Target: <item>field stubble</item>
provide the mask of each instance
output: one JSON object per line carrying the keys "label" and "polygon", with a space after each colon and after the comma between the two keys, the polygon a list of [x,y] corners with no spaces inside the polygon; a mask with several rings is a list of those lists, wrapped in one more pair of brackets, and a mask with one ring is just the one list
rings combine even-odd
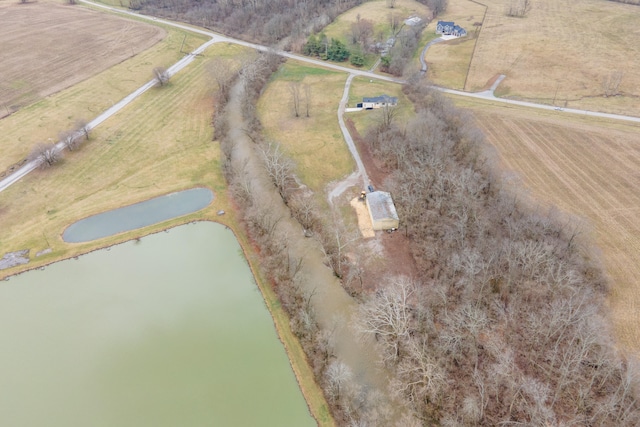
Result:
{"label": "field stubble", "polygon": [[557,206],[563,210],[586,220],[579,228],[596,245],[611,281],[611,292],[609,301],[614,329],[621,347],[640,356],[640,253],[640,223],[637,218],[640,211],[640,147],[637,143],[638,126],[603,121],[591,123],[582,118],[565,116],[562,121],[547,113],[532,114],[525,110],[490,106],[486,104],[465,101],[472,111],[490,143],[497,148],[501,162],[509,170],[515,171],[525,187],[531,190],[535,200]]}
{"label": "field stubble", "polygon": [[[583,109],[588,108],[620,114],[640,115],[640,74],[634,72],[640,49],[640,34],[637,30],[637,24],[640,19],[640,9],[636,6],[598,0],[586,0],[578,2],[568,2],[560,0],[540,0],[532,2],[532,8],[525,18],[507,17],[504,11],[510,0],[486,0],[487,12],[471,64],[466,89],[473,91],[481,90],[495,75],[504,74],[508,77],[497,90],[499,95],[534,100],[544,103]],[[616,72],[621,72],[623,76],[619,87],[620,95],[604,97],[603,81]]]}
{"label": "field stubble", "polygon": [[[127,39],[130,31],[125,30],[127,37],[119,38],[113,33],[109,33],[125,48],[112,50],[101,68],[93,68],[80,57],[74,56],[76,65],[87,65],[76,82],[67,82],[73,85],[61,91],[60,82],[50,73],[51,79],[45,79],[40,83],[49,85],[43,91],[56,92],[0,120],[0,172],[25,158],[35,143],[50,140],[57,140],[58,133],[72,128],[77,119],[90,120],[151,79],[151,71],[155,65],[169,66],[184,55],[179,51],[184,39],[183,51],[191,50],[205,41],[205,37],[171,29],[167,30],[88,10],[78,6],[63,6],[44,1],[41,9],[35,9],[39,14],[46,13],[50,9],[56,13],[60,9],[76,19],[71,26],[55,26],[46,32],[58,31],[67,42],[59,48],[71,55],[83,55],[91,57],[91,52],[76,48],[77,45],[84,46],[83,42],[75,40],[82,37],[83,31],[93,31],[101,25],[97,20],[112,24],[113,28],[132,29],[141,26],[164,38],[157,44],[158,38],[151,41]],[[14,49],[14,54],[20,56],[31,49],[27,36]],[[27,73],[36,65],[23,62],[16,65],[15,73]],[[146,50],[139,52],[139,47],[134,49],[137,54],[131,58],[131,49],[138,41]],[[0,7],[0,14],[4,9],[19,8],[26,5],[13,4],[8,7]],[[33,71],[34,75],[45,74],[45,68]],[[98,49],[98,56],[107,55],[107,51]],[[10,69],[3,64],[3,72],[7,74]],[[32,33],[37,34],[37,28],[33,28]],[[127,56],[118,58],[124,52]],[[66,16],[62,22],[68,22]],[[111,55],[118,60],[112,60]],[[50,34],[52,38],[58,36]]]}

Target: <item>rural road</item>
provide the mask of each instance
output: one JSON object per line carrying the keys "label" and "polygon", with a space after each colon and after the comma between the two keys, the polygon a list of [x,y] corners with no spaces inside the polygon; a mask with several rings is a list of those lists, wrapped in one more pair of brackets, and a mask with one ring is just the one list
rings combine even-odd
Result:
{"label": "rural road", "polygon": [[[215,43],[222,42],[232,43],[266,52],[274,50],[268,47],[228,37],[187,25],[178,23],[104,5],[85,0],[80,0],[81,2],[94,7],[120,14],[133,16],[139,18],[208,36],[211,39],[192,52],[188,54],[168,69],[170,75],[177,73],[188,65],[195,59],[197,54],[202,53],[206,48]],[[319,60],[275,49],[276,53],[288,58],[350,74],[350,79],[354,76],[361,76],[401,84],[405,84],[403,80],[374,73],[370,71],[358,70]],[[558,107],[523,101],[511,100],[497,97],[487,91],[478,93],[473,93],[433,86],[437,90],[448,94],[487,100],[525,107],[557,111]],[[114,105],[88,124],[89,130],[94,128],[115,114],[154,85],[156,80],[152,80],[141,87]],[[581,115],[640,123],[640,117],[620,115],[568,108],[563,108],[559,112]],[[27,163],[15,172],[0,181],[0,193],[38,167],[40,163],[36,160]],[[65,148],[63,142],[58,142],[55,147],[61,151]]]}

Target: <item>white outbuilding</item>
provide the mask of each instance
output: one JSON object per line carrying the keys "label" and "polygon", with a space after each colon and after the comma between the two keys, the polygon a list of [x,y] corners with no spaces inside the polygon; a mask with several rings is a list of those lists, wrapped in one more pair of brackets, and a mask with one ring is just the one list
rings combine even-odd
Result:
{"label": "white outbuilding", "polygon": [[390,193],[382,191],[375,191],[366,194],[366,204],[372,224],[373,230],[382,230],[397,229],[399,225],[399,218],[393,202]]}

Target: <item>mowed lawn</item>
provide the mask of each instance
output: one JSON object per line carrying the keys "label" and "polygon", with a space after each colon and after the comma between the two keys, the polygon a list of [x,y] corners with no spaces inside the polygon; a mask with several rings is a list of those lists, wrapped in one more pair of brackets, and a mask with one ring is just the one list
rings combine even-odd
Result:
{"label": "mowed lawn", "polygon": [[[552,204],[584,220],[579,229],[582,236],[596,246],[611,280],[610,304],[615,334],[624,348],[640,356],[640,222],[637,217],[640,212],[640,148],[638,141],[640,126],[591,118],[587,119],[567,114],[560,118],[552,112],[540,112],[494,105],[485,102],[462,100],[462,104],[470,108],[490,143],[496,148],[502,163],[508,171],[514,171],[534,198],[544,204]],[[566,225],[573,228],[579,223],[571,222]]]}
{"label": "mowed lawn", "polygon": [[[189,218],[214,218],[216,210],[225,205],[225,184],[220,172],[218,144],[212,141],[211,121],[213,110],[212,96],[216,88],[206,70],[206,62],[210,57],[240,54],[243,49],[233,46],[218,44],[208,49],[204,57],[199,58],[173,78],[168,86],[150,90],[93,131],[90,141],[78,151],[66,154],[64,161],[45,171],[35,171],[0,194],[0,246],[4,252],[31,248],[31,256],[46,248],[52,248],[52,253],[33,260],[27,267],[80,253],[132,237],[134,232],[85,244],[65,244],[60,235],[68,225],[84,217],[172,192],[196,186],[207,186],[215,192],[215,200],[210,208]],[[185,220],[179,219],[147,230],[159,229]],[[13,273],[20,268],[1,271],[0,277]]]}
{"label": "mowed lawn", "polygon": [[[576,2],[569,2],[562,0],[540,0],[532,2],[532,8],[525,18],[507,17],[504,9],[511,0],[488,0],[483,2],[489,7],[479,36],[470,69],[466,89],[472,91],[480,90],[499,73],[508,76],[497,90],[497,95],[533,100],[540,102],[575,108],[591,109],[640,116],[640,74],[636,71],[640,53],[640,7],[602,0],[584,0]],[[603,82],[615,73],[621,73],[620,96],[604,97]],[[450,4],[459,2],[471,4],[468,0],[451,0]]]}
{"label": "mowed lawn", "polygon": [[[179,51],[182,45],[183,51],[192,50],[206,41],[206,37],[167,28],[158,32],[166,35],[160,42],[128,59],[104,71],[88,68],[95,73],[85,75],[86,79],[68,88],[51,95],[0,120],[0,175],[11,165],[20,161],[27,156],[34,145],[39,142],[56,141],[60,132],[72,128],[77,119],[91,120],[102,112],[151,79],[153,68],[157,66],[168,67],[185,55]],[[79,17],[87,16],[92,19],[96,15],[109,22],[124,23],[125,28],[133,28],[137,25],[143,25],[136,22],[87,10],[80,6],[64,7],[71,12],[82,11]],[[82,33],[76,33],[75,25],[57,27],[59,32],[66,32],[80,37]],[[69,43],[64,47],[72,52],[83,42]],[[100,53],[83,53],[87,57],[104,55],[107,51]],[[22,64],[24,73],[33,72],[26,63]],[[126,43],[128,53],[132,48],[134,40]],[[21,47],[25,52],[33,48],[26,44]],[[58,84],[55,79],[51,79],[51,88]],[[39,73],[46,74],[46,70],[40,68]],[[80,19],[77,23],[80,27],[83,21]],[[20,54],[18,49],[16,55]]]}
{"label": "mowed lawn", "polygon": [[[267,138],[280,143],[286,154],[292,158],[296,165],[296,173],[303,183],[316,192],[323,192],[328,183],[342,179],[354,170],[354,162],[346,145],[338,123],[337,112],[347,78],[346,74],[304,65],[295,61],[289,60],[275,74],[258,102],[258,112]],[[291,85],[299,85],[302,99],[300,113],[300,117],[295,117],[292,101]],[[305,85],[308,85],[310,93],[310,116],[306,117]]]}
{"label": "mowed lawn", "polygon": [[[348,107],[354,107],[361,102],[364,97],[374,97],[382,95],[388,95],[398,98],[398,106],[394,107],[395,119],[397,123],[402,124],[406,123],[414,114],[413,104],[406,97],[402,91],[402,85],[360,77],[356,77],[352,81],[350,89]],[[367,130],[381,122],[381,110],[366,110],[362,111],[345,113],[345,119],[352,120],[360,135],[364,136]]]}
{"label": "mowed lawn", "polygon": [[434,37],[438,20],[452,21],[464,28],[469,34],[465,37],[437,43],[430,47],[425,58],[428,65],[427,78],[435,84],[454,89],[465,90],[465,84],[480,27],[482,23],[486,8],[480,4],[466,0],[449,0],[446,12],[439,16],[428,25],[424,32]]}

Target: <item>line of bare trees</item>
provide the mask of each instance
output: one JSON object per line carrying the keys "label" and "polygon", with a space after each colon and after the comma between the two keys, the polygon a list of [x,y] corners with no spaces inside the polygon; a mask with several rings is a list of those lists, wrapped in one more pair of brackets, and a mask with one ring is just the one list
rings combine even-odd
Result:
{"label": "line of bare trees", "polygon": [[[389,417],[388,402],[382,402],[380,395],[360,386],[347,366],[336,357],[333,348],[333,328],[318,328],[312,303],[315,292],[302,285],[306,279],[300,272],[304,264],[304,257],[292,248],[292,239],[301,238],[288,235],[283,224],[283,215],[263,192],[256,190],[256,178],[248,162],[238,162],[236,143],[225,106],[225,97],[218,96],[214,121],[223,153],[223,170],[232,196],[247,232],[260,254],[261,271],[275,290],[283,307],[289,316],[292,329],[302,344],[317,381],[322,387],[335,419],[340,420],[340,425],[375,425]],[[315,238],[322,246],[327,264],[337,277],[358,276],[354,266],[347,258],[347,250],[358,235],[334,219],[323,216],[312,192],[297,182],[294,164],[276,141],[265,140],[261,134],[261,126],[256,116],[255,104],[270,75],[280,63],[280,58],[271,54],[262,54],[244,64],[234,83],[226,81],[221,87],[244,84],[243,119],[246,124],[243,131],[253,143],[264,174],[273,186],[276,197],[280,197],[287,208],[287,216],[291,215],[303,227],[305,236]]]}
{"label": "line of bare trees", "polygon": [[58,135],[59,141],[63,144],[59,146],[51,142],[40,142],[35,145],[28,156],[28,161],[38,161],[40,169],[47,169],[60,161],[63,157],[63,151],[66,147],[69,151],[74,151],[80,148],[83,142],[89,139],[90,129],[87,122],[82,119],[77,120],[73,129],[60,132]]}
{"label": "line of bare trees", "polygon": [[581,237],[579,223],[554,211],[534,207],[515,191],[505,187],[497,173],[482,137],[470,118],[423,85],[415,84],[404,89],[416,106],[418,116],[406,125],[379,126],[368,135],[376,155],[390,172],[386,184],[392,191],[406,235],[410,238],[412,254],[420,271],[418,277],[394,277],[382,279],[377,292],[367,298],[360,311],[358,327],[363,334],[375,337],[386,365],[394,372],[391,388],[414,408],[416,419],[425,424],[437,422],[444,426],[551,425],[640,426],[639,378],[637,362],[618,353],[611,341],[604,303],[607,287],[599,263]]}
{"label": "line of bare trees", "polygon": [[130,0],[130,8],[141,12],[189,22],[195,25],[206,27],[234,36],[272,45],[288,37],[291,44],[301,46],[308,34],[319,31],[341,13],[361,3],[363,0],[323,0],[305,1],[275,0],[212,0],[205,2],[194,0]]}

